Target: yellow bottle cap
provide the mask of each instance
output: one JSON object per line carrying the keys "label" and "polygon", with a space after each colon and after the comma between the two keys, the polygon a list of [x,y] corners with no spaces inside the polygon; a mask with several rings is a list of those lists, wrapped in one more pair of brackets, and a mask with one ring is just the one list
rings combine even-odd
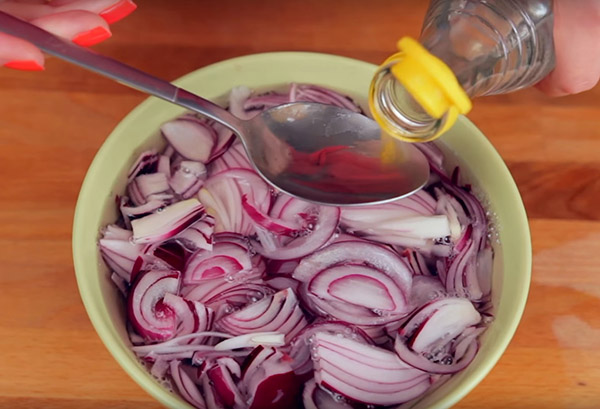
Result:
{"label": "yellow bottle cap", "polygon": [[[472,105],[468,96],[459,83],[451,69],[441,60],[433,55],[417,41],[409,37],[403,37],[397,44],[399,52],[393,55],[384,62],[383,66],[391,64],[390,70],[393,75],[429,115],[434,118],[439,119],[445,116],[443,124],[434,135],[421,141],[431,140],[435,139],[448,130],[455,122],[459,114],[465,114],[470,111]],[[415,142],[414,138],[403,137],[396,132],[390,132],[400,139]],[[374,115],[377,121],[383,123],[376,117],[379,115]]]}

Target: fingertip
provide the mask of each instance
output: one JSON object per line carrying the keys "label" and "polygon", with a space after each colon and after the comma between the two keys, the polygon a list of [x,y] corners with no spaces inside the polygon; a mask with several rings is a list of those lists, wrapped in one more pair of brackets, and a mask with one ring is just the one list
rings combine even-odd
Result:
{"label": "fingertip", "polygon": [[24,40],[0,32],[0,65],[8,68],[31,71],[40,71],[44,69],[44,57],[41,51],[32,44]]}
{"label": "fingertip", "polygon": [[44,65],[34,60],[17,60],[15,61],[10,61],[4,64],[3,67],[24,71],[41,71],[45,70]]}
{"label": "fingertip", "polygon": [[72,39],[73,42],[81,46],[87,47],[92,46],[101,42],[111,37],[112,35],[111,31],[107,28],[102,26],[98,26],[88,31],[80,33]]}
{"label": "fingertip", "polygon": [[99,13],[99,14],[107,23],[112,24],[124,18],[133,12],[137,7],[137,6],[133,1],[129,0],[120,0],[119,2]]}

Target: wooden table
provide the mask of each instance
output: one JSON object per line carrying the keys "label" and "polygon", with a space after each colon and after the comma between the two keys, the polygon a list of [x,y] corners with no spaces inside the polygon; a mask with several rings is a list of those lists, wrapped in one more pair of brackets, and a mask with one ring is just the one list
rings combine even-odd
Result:
{"label": "wooden table", "polygon": [[[44,73],[25,73],[0,68],[0,352],[0,408],[157,408],[161,407],[124,373],[104,348],[89,322],[78,293],[71,258],[72,217],[80,184],[96,151],[119,120],[146,97],[142,94],[56,60],[50,60]],[[588,93],[552,100],[533,90],[478,100],[470,118],[484,131],[510,167],[522,193],[530,219],[534,249],[533,281],[527,309],[515,338],[495,369],[457,408],[600,408],[600,114],[600,87]],[[378,63],[391,52],[398,37],[405,34],[418,35],[426,2],[393,0],[353,1],[316,0],[294,1],[171,1],[139,0],[140,7],[133,15],[113,26],[114,37],[95,49],[171,80],[210,63],[245,54],[284,50],[305,50],[338,54]]]}

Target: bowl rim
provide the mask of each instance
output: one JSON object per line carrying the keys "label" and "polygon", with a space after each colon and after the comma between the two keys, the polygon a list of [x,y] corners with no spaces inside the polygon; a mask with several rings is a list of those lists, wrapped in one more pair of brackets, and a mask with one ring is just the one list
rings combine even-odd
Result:
{"label": "bowl rim", "polygon": [[[157,388],[150,374],[139,365],[131,365],[131,353],[120,347],[118,340],[119,336],[108,316],[102,308],[103,305],[90,295],[97,290],[86,276],[90,263],[82,254],[83,221],[88,215],[84,205],[86,198],[93,194],[93,178],[104,160],[105,154],[115,144],[122,129],[148,108],[159,101],[156,97],[148,97],[125,115],[111,132],[97,152],[87,171],[78,196],[74,214],[72,236],[72,250],[76,279],[81,299],[91,322],[96,332],[109,352],[125,372],[152,397],[168,407],[181,407],[181,400],[175,397],[163,388]],[[520,294],[515,295],[514,315],[503,324],[503,333],[500,340],[496,340],[497,345],[486,359],[478,365],[477,369],[470,377],[466,378],[459,388],[455,388],[436,401],[430,408],[449,408],[462,399],[478,385],[499,361],[515,334],[522,317],[527,300],[531,278],[532,252],[530,231],[526,212],[516,184],[508,168],[494,147],[478,128],[465,117],[460,117],[458,122],[467,127],[470,133],[477,134],[481,141],[480,148],[484,150],[495,168],[501,172],[500,176],[507,179],[507,187],[511,196],[517,199],[514,207],[516,223],[520,226],[518,235],[523,248],[523,277],[520,288]],[[370,63],[347,57],[325,53],[285,51],[251,54],[220,61],[200,68],[173,81],[177,85],[182,85],[202,71],[217,70],[223,67],[260,60],[299,58],[326,59],[332,63],[341,62],[353,64],[375,71],[376,66]]]}

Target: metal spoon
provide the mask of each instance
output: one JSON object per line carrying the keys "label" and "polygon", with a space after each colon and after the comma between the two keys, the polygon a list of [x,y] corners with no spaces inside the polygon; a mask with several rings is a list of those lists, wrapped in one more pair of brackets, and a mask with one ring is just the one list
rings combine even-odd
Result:
{"label": "metal spoon", "polygon": [[333,205],[354,205],[386,202],[414,193],[425,184],[429,176],[428,162],[422,153],[412,145],[400,142],[384,135],[376,122],[361,114],[338,107],[314,103],[297,102],[281,105],[267,110],[249,120],[240,120],[221,107],[192,93],[151,75],[67,41],[8,14],[0,12],[0,31],[27,40],[45,52],[144,92],[197,112],[226,126],[241,138],[252,163],[265,180],[280,190],[309,201]]}

